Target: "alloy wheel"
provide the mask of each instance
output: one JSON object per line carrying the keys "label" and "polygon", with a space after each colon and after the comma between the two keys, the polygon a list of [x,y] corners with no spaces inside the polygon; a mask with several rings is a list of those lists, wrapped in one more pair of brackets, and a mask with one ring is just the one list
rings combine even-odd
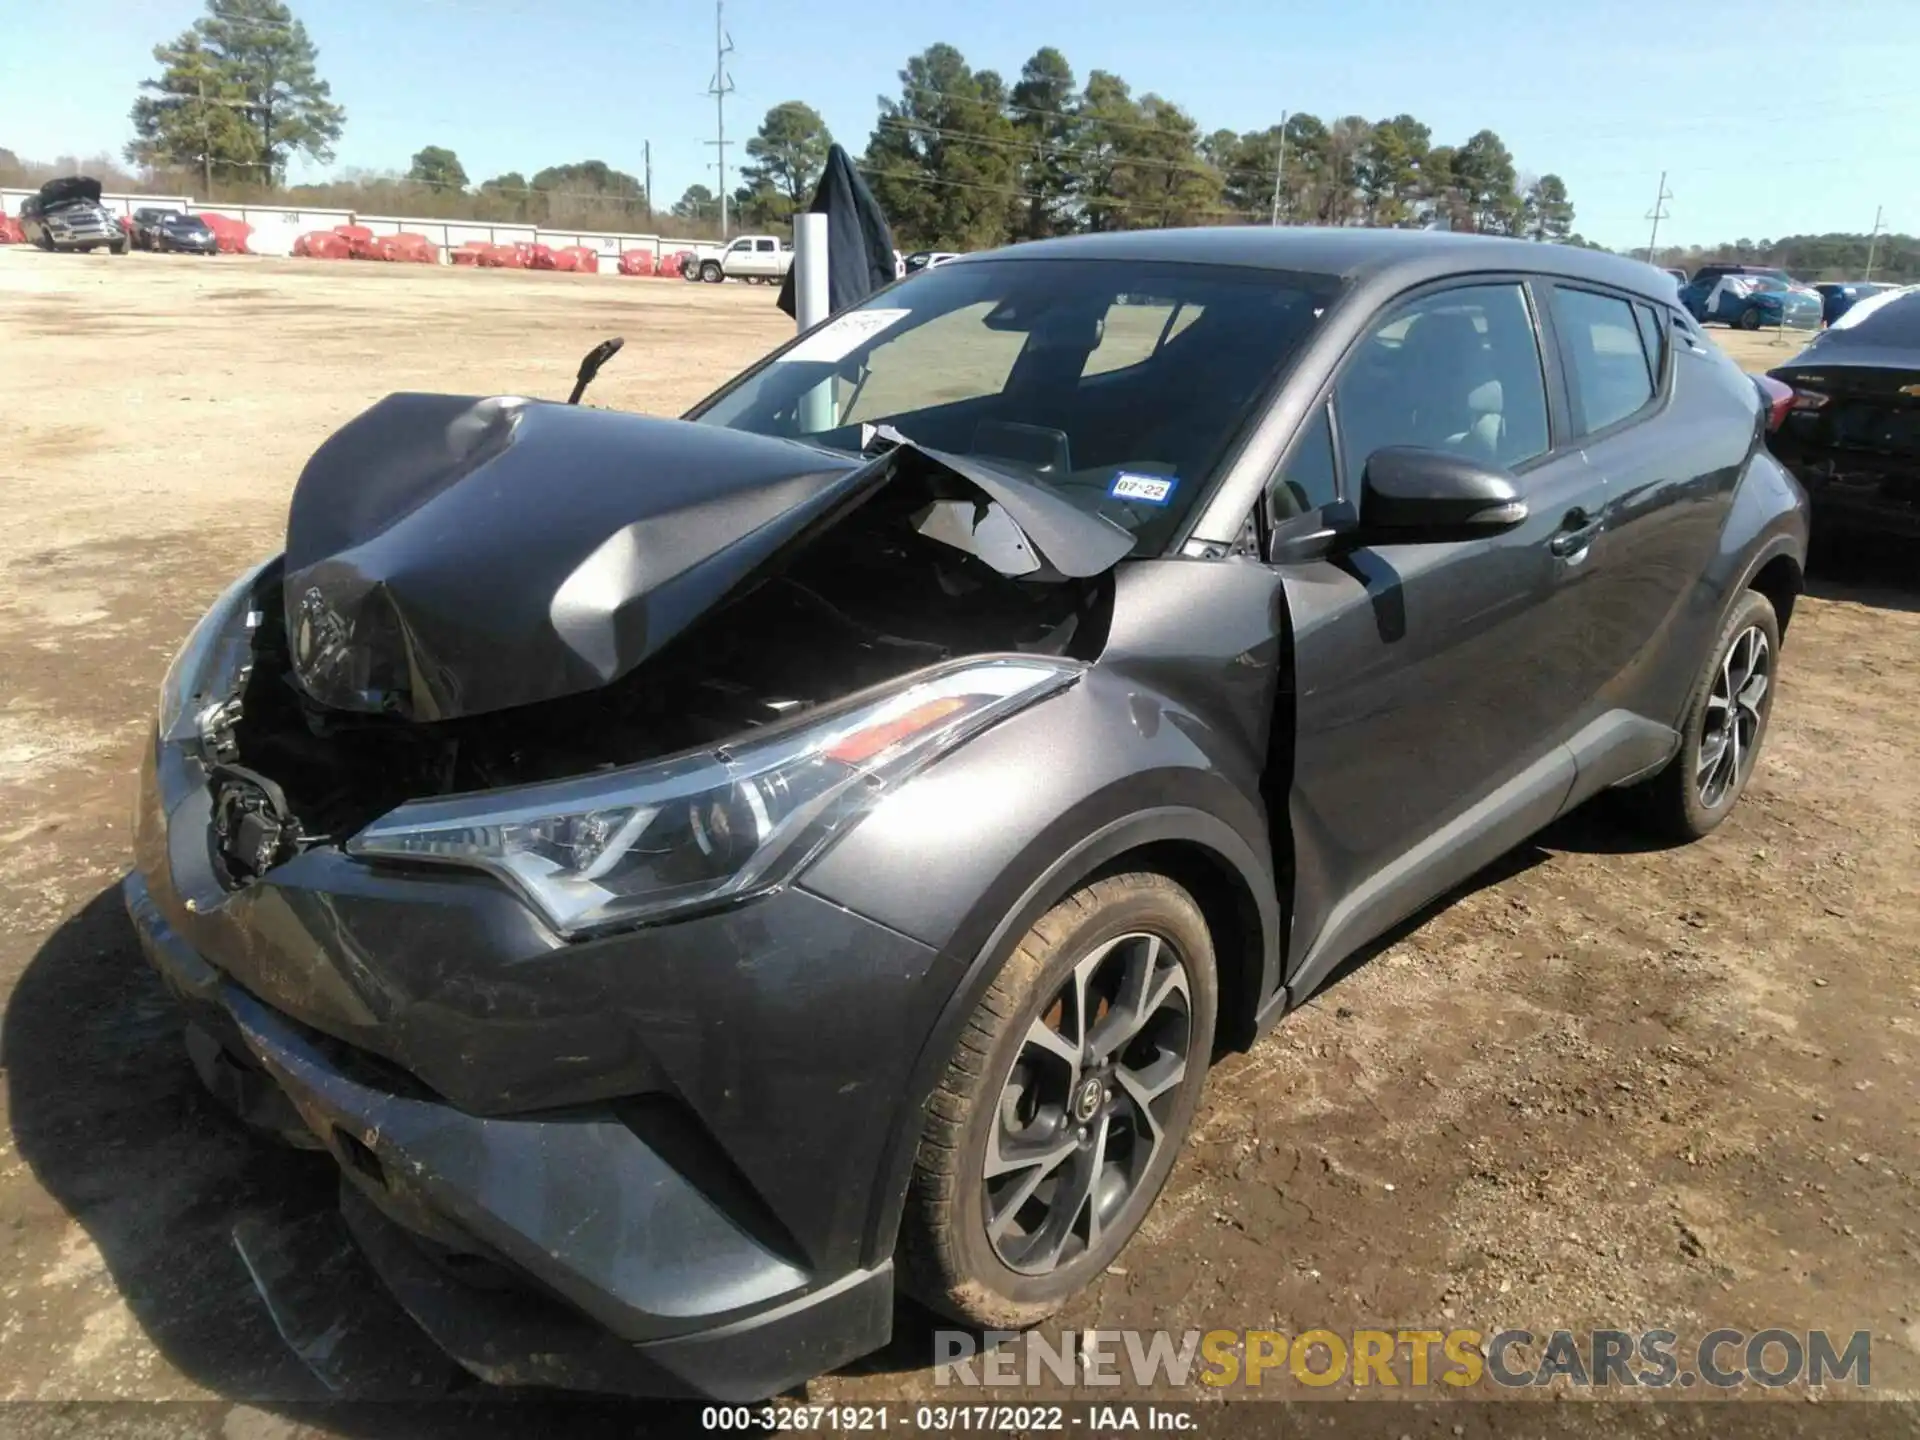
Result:
{"label": "alloy wheel", "polygon": [[1186,963],[1169,940],[1137,931],[1103,943],[1079,961],[1027,1030],[1002,1087],[983,1165],[983,1212],[989,1241],[1000,1261],[1019,1274],[1046,1275],[1097,1247],[1131,1201],[1166,1138],[1166,1126],[1190,1063],[1192,1000]]}
{"label": "alloy wheel", "polygon": [[1736,793],[1750,771],[1764,723],[1770,686],[1772,655],[1769,639],[1760,626],[1749,626],[1729,646],[1706,702],[1695,776],[1700,802],[1709,809],[1717,809]]}

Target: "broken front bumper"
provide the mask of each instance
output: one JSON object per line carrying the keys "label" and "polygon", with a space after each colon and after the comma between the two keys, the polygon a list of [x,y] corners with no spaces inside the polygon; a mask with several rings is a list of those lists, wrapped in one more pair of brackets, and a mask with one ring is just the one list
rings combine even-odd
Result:
{"label": "broken front bumper", "polygon": [[[889,1247],[867,1233],[880,1156],[894,1128],[912,1046],[883,1027],[864,1051],[848,1035],[864,1027],[853,997],[888,970],[895,982],[919,978],[932,952],[796,889],[724,915],[586,946],[556,945],[500,887],[465,876],[387,876],[336,855],[310,854],[232,896],[204,888],[205,790],[194,762],[155,745],[142,778],[136,869],[123,888],[145,955],[192,1011],[201,1075],[256,1124],[308,1136],[334,1154],[349,1185],[346,1220],[387,1288],[439,1346],[475,1375],[500,1383],[737,1400],[765,1398],[887,1343],[894,1301]],[[867,1020],[884,1016],[918,987],[894,984],[867,998]],[[793,1013],[800,1003],[826,1005],[810,1024]]]}

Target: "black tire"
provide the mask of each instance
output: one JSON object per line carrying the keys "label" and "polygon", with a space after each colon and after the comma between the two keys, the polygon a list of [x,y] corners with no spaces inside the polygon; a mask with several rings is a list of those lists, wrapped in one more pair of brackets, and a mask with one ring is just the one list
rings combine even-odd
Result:
{"label": "black tire", "polygon": [[[903,1216],[897,1258],[901,1287],[924,1304],[965,1324],[1001,1328],[1029,1327],[1052,1314],[1103,1273],[1139,1228],[1172,1170],[1199,1103],[1216,1026],[1217,982],[1211,937],[1199,907],[1185,890],[1163,875],[1143,872],[1109,876],[1070,895],[1038,920],[1009,957],[970,1017],[927,1108]],[[1046,1232],[1067,1236],[1051,1268],[1015,1270],[987,1230],[988,1188],[1034,1172],[1015,1165],[991,1181],[986,1174],[988,1150],[1008,1120],[1017,1120],[1067,1157],[1001,1212],[1025,1215],[1036,1204],[1051,1217],[1040,1233],[1014,1237],[1044,1251]],[[1033,1052],[1028,1037],[1041,1026],[1088,1035],[1068,996],[1087,965],[1096,965],[1089,988],[1096,1052],[1100,1035],[1131,1034],[1097,1064],[1058,1070],[1071,1102],[1061,1111],[1018,1112],[1038,1082],[1015,1088]],[[1181,1055],[1181,1072],[1151,1092],[1154,1141],[1140,1124],[1136,1065],[1164,1069],[1175,1052]],[[1166,999],[1122,1008],[1115,974],[1141,976],[1138,993]],[[1084,1198],[1068,1203],[1041,1195],[1089,1173]],[[1184,992],[1168,983],[1170,960],[1184,975]],[[1129,1032],[1129,1011],[1153,1016]]]}
{"label": "black tire", "polygon": [[[1777,683],[1781,638],[1777,615],[1765,596],[1749,590],[1736,603],[1716,639],[1710,659],[1693,687],[1684,719],[1680,750],[1662,771],[1624,793],[1641,825],[1660,838],[1683,842],[1701,839],[1717,828],[1733,810],[1750,779],[1765,738]],[[1756,630],[1766,645],[1764,682],[1750,736],[1736,749],[1727,783],[1717,794],[1702,776],[1702,758],[1710,739],[1723,725],[1715,691],[1726,670],[1734,648]]]}
{"label": "black tire", "polygon": [[1757,307],[1749,306],[1741,312],[1736,322],[1739,328],[1749,331],[1757,330],[1761,326],[1763,316]]}
{"label": "black tire", "polygon": [[721,284],[725,277],[721,265],[716,261],[709,260],[702,263],[699,268],[699,276],[703,282],[711,284]]}

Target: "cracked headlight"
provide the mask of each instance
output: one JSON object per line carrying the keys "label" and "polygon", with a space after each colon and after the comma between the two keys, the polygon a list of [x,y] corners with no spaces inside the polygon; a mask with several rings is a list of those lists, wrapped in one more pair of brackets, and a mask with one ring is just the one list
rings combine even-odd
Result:
{"label": "cracked headlight", "polygon": [[177,741],[198,738],[200,717],[209,705],[222,703],[230,697],[223,691],[245,661],[257,620],[251,609],[252,593],[261,575],[275,560],[270,559],[248,570],[230,585],[196,623],[172,661],[161,683],[158,704],[158,727],[162,740]]}
{"label": "cracked headlight", "polygon": [[404,804],[347,842],[348,853],[369,858],[444,864],[488,871],[516,887],[561,931],[574,934],[653,919],[678,909],[739,898],[780,884],[911,772],[1011,713],[1072,683],[1084,667],[1073,661],[1021,657],[960,662],[712,748],[638,766],[561,781]]}

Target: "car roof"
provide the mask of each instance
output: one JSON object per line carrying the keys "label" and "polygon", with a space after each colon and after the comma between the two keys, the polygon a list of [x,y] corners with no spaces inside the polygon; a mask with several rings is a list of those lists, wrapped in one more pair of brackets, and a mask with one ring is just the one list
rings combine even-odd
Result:
{"label": "car roof", "polygon": [[973,264],[1008,257],[1054,260],[1132,260],[1235,266],[1336,275],[1357,283],[1379,282],[1383,288],[1401,288],[1460,273],[1477,271],[1534,273],[1590,281],[1632,290],[1668,304],[1673,302],[1672,278],[1662,269],[1604,251],[1500,237],[1441,231],[1346,228],[1246,226],[1115,232],[1026,242],[998,250],[958,256],[952,264]]}

